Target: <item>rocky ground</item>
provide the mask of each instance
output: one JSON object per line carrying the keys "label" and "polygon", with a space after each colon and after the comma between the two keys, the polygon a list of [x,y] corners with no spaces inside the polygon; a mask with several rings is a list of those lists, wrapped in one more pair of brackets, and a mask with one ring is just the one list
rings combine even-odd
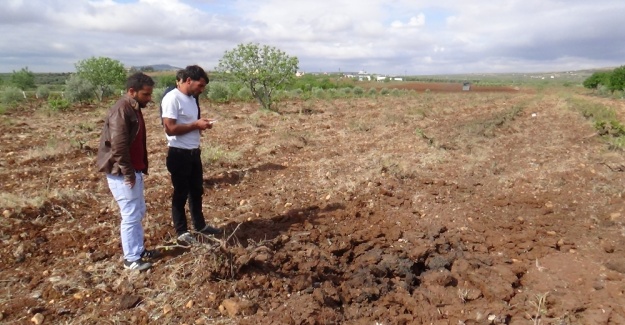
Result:
{"label": "rocky ground", "polygon": [[215,238],[201,237],[203,244],[186,250],[172,245],[173,231],[169,214],[171,186],[164,163],[167,147],[156,108],[146,109],[151,169],[146,179],[147,214],[144,221],[147,247],[157,247],[165,254],[148,273],[130,272],[122,269],[118,212],[103,176],[94,169],[97,141],[108,102],[61,113],[47,113],[43,103],[32,102],[4,116],[0,138],[0,260],[0,322],[11,324],[146,324],[625,324],[625,213],[623,152],[610,150],[589,121],[570,107],[573,98],[602,104],[622,114],[625,108],[622,101],[593,98],[573,88],[534,90],[473,87],[469,92],[413,84],[418,90],[395,96],[280,102],[280,114],[259,112],[255,103],[203,104],[205,117],[219,117],[219,123],[203,134],[204,184],[204,210],[207,220],[225,231]]}

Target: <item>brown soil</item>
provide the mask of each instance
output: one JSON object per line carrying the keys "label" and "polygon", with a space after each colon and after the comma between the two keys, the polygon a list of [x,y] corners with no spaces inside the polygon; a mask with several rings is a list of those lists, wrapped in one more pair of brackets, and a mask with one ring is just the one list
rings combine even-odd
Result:
{"label": "brown soil", "polygon": [[[35,103],[3,117],[3,132],[0,138],[0,241],[0,322],[30,325],[35,314],[46,323],[95,324],[492,324],[625,324],[625,216],[623,152],[610,151],[588,121],[568,107],[566,97],[584,95],[559,92],[472,92],[430,93],[355,99],[280,103],[281,114],[257,112],[256,103],[204,104],[206,117],[218,117],[220,121],[203,135],[205,171],[204,213],[210,223],[223,227],[225,234],[188,250],[171,247],[173,232],[169,211],[171,187],[165,165],[166,145],[156,109],[146,110],[151,171],[145,182],[148,210],[144,223],[147,247],[159,246],[165,255],[146,273],[122,270],[118,211],[102,176],[93,167],[105,106],[79,108],[68,113],[47,115]],[[622,114],[623,102],[602,101]]]}

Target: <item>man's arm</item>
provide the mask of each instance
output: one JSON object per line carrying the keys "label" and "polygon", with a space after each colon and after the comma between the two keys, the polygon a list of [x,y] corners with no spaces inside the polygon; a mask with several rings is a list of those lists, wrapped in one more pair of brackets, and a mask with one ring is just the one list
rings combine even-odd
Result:
{"label": "man's arm", "polygon": [[163,118],[163,122],[166,134],[170,136],[181,135],[188,133],[195,130],[204,130],[211,127],[210,121],[207,119],[200,119],[190,124],[178,124],[176,119],[167,118]]}
{"label": "man's arm", "polygon": [[114,110],[109,117],[109,130],[111,138],[111,150],[113,158],[117,163],[126,182],[132,187],[134,186],[135,178],[135,171],[132,165],[130,154],[130,148],[129,144],[130,140],[130,136],[128,132],[127,120],[128,118],[126,107],[122,106]]}

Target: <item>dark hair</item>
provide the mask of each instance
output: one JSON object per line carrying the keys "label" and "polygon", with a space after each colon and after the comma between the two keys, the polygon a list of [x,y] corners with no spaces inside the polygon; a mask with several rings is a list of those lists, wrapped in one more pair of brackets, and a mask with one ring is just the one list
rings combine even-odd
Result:
{"label": "dark hair", "polygon": [[208,84],[209,80],[207,73],[199,66],[197,65],[189,65],[191,66],[187,66],[184,70],[184,79],[189,78],[191,78],[191,80],[198,81],[203,78]]}
{"label": "dark hair", "polygon": [[148,86],[153,87],[155,83],[153,79],[149,76],[141,72],[138,72],[133,74],[127,78],[126,86],[126,90],[133,89],[137,91],[143,89],[144,86]]}
{"label": "dark hair", "polygon": [[179,81],[183,81],[188,77],[186,73],[185,69],[181,69],[177,71],[176,76],[176,80]]}

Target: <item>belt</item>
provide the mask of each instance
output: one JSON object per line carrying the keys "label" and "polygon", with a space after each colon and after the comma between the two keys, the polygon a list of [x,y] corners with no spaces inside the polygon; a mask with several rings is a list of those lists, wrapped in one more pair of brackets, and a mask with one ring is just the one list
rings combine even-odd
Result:
{"label": "belt", "polygon": [[201,151],[200,148],[188,149],[179,148],[175,147],[169,147],[169,151],[172,152],[186,154],[200,154]]}

